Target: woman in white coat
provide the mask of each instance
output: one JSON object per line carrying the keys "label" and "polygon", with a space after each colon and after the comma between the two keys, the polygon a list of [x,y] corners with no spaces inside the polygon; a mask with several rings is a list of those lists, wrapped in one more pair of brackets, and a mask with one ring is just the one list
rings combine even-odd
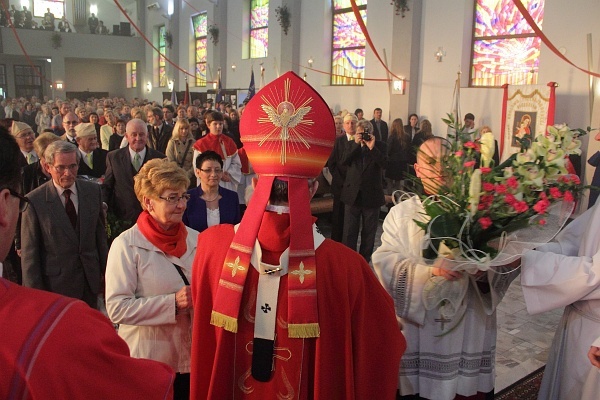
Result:
{"label": "woman in white coat", "polygon": [[171,366],[177,374],[174,385],[175,399],[189,399],[189,381],[192,321],[190,284],[193,258],[195,254],[198,232],[184,226],[182,219],[189,196],[186,192],[189,184],[187,173],[173,162],[160,159],[154,159],[146,163],[135,177],[135,193],[144,210],[134,226],[115,239],[109,253],[106,274],[106,300],[108,314],[113,323],[120,324],[118,333],[127,342],[132,356],[160,361]]}

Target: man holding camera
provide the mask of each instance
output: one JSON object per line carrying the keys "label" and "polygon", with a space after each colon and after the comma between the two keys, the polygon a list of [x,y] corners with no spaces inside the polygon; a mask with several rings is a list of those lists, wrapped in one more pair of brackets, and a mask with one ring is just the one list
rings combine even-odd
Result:
{"label": "man holding camera", "polygon": [[387,165],[386,146],[384,142],[376,140],[373,134],[373,126],[369,121],[360,120],[357,125],[354,142],[345,148],[341,164],[349,166],[342,190],[341,200],[345,206],[345,217],[342,243],[356,251],[359,232],[362,218],[361,243],[359,253],[369,262],[373,252],[380,208],[385,202],[382,180],[382,174]]}

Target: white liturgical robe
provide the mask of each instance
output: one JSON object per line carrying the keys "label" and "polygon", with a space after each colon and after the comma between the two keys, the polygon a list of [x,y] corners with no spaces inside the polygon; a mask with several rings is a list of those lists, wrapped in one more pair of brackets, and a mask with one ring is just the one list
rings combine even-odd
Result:
{"label": "white liturgical robe", "polygon": [[[419,394],[423,398],[442,400],[452,400],[456,395],[471,396],[479,392],[487,393],[493,390],[495,377],[494,371],[496,339],[496,307],[513,279],[519,273],[517,269],[509,274],[499,274],[491,270],[485,272],[477,281],[473,275],[464,274],[467,286],[466,293],[456,315],[450,319],[441,315],[439,307],[427,310],[423,300],[423,292],[428,283],[444,278],[431,276],[431,267],[415,262],[420,256],[424,233],[413,220],[423,218],[424,210],[420,200],[415,196],[398,204],[391,209],[383,224],[382,246],[378,248],[372,256],[374,269],[380,281],[394,300],[397,317],[403,325],[403,332],[407,341],[407,349],[402,358],[398,385],[401,395]],[[456,325],[453,329],[440,334],[444,324]],[[453,284],[450,280],[441,284]]]}
{"label": "white liturgical robe", "polygon": [[[582,399],[582,389],[587,378],[597,376],[589,373],[594,368],[587,357],[588,350],[600,334],[600,208],[594,206],[569,224],[553,241],[523,255],[521,281],[528,312],[534,314],[565,307],[564,313],[553,342],[539,395],[541,399]],[[595,390],[592,398],[598,399],[600,395],[600,380],[596,379]]]}

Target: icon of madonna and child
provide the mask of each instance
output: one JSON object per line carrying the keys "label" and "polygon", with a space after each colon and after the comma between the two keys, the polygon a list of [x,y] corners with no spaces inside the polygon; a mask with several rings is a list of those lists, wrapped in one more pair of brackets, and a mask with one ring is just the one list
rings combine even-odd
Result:
{"label": "icon of madonna and child", "polygon": [[512,139],[511,144],[514,147],[519,147],[529,148],[533,140],[535,129],[536,120],[537,112],[522,112],[516,111],[514,117],[515,125]]}

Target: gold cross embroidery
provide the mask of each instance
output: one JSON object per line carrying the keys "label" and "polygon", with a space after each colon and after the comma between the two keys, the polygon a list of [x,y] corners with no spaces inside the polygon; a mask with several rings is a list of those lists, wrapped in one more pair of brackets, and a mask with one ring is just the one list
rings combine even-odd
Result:
{"label": "gold cross embroidery", "polygon": [[292,272],[291,273],[291,274],[298,275],[300,283],[303,284],[305,279],[304,276],[310,274],[314,273],[312,272],[314,271],[306,269],[305,271],[303,262],[301,262],[299,266],[299,269]]}
{"label": "gold cross embroidery", "polygon": [[231,262],[227,263],[226,262],[226,266],[232,269],[232,277],[236,277],[234,276],[236,275],[238,270],[240,271],[244,271],[245,269],[246,268],[240,265],[239,266],[240,259],[239,255],[232,264]]}

